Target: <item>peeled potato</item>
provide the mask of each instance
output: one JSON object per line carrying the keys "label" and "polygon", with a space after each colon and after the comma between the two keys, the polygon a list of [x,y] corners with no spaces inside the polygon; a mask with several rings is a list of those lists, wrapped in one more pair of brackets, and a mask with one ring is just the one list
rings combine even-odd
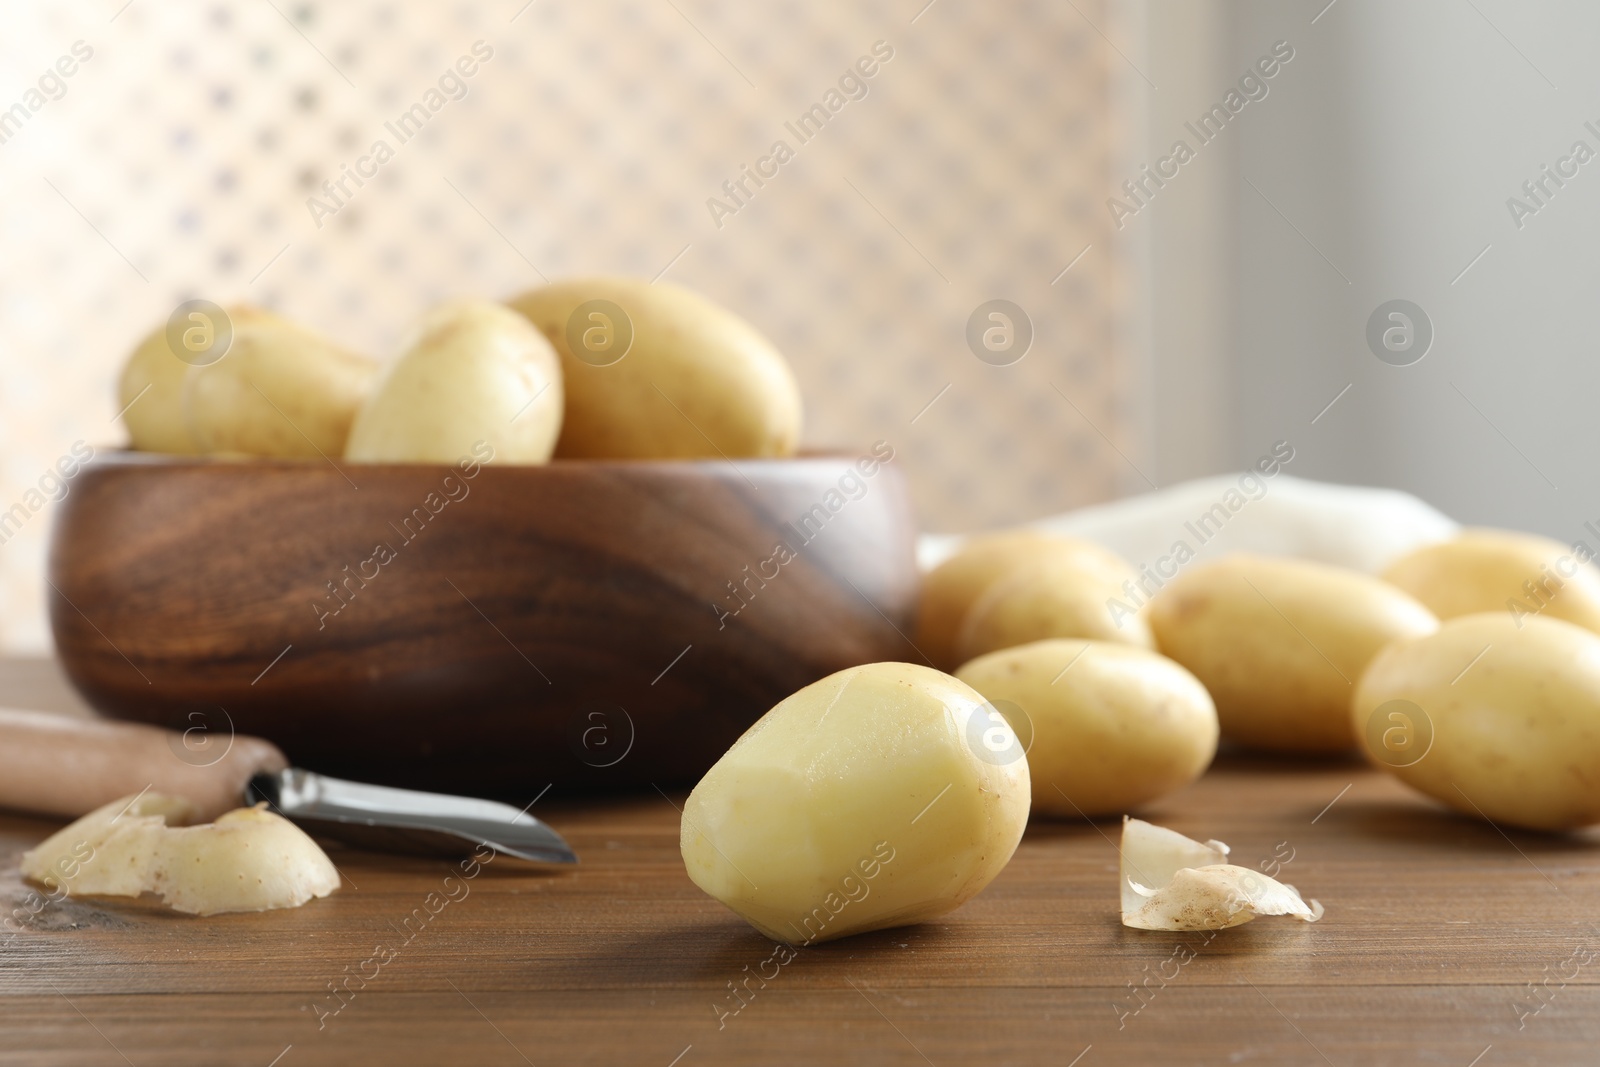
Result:
{"label": "peeled potato", "polygon": [[517,464],[542,464],[549,460],[562,424],[563,388],[561,369],[551,345],[524,317],[502,305],[483,300],[462,300],[440,306],[425,316],[399,358],[387,367],[356,416],[344,455],[350,460],[369,462],[454,463],[473,453],[476,442],[489,443],[497,460]]}
{"label": "peeled potato", "polygon": [[1504,611],[1446,620],[1436,633],[1394,643],[1379,653],[1361,677],[1350,707],[1352,724],[1370,757],[1409,785],[1463,813],[1533,830],[1564,830],[1600,823],[1600,636],[1566,621],[1537,617],[1516,620]]}
{"label": "peeled potato", "polygon": [[524,293],[509,303],[541,329],[559,355],[567,393],[566,412],[555,454],[562,458],[727,458],[788,456],[796,449],[801,423],[801,399],[793,374],[777,349],[750,324],[702,296],[678,286],[619,277],[599,277],[563,281]]}
{"label": "peeled potato", "polygon": [[1129,645],[1093,641],[1045,640],[988,654],[964,665],[955,675],[993,703],[1026,745],[1032,791],[1032,811],[1073,818],[1120,813],[1193,782],[1209,766],[1218,745],[1218,719],[1210,696],[1195,676],[1165,656]]}
{"label": "peeled potato", "polygon": [[958,633],[955,648],[957,659],[963,662],[989,652],[1051,638],[1080,638],[1152,648],[1155,643],[1146,619],[1134,609],[1120,610],[1113,603],[1126,603],[1123,583],[1136,577],[1131,568],[1111,569],[1080,557],[1066,557],[1022,566],[991,584],[969,610]]}
{"label": "peeled potato", "polygon": [[916,624],[916,644],[938,668],[953,668],[964,661],[957,649],[958,636],[971,607],[990,586],[1013,571],[1039,565],[1048,560],[1061,559],[1080,562],[1085,570],[1116,577],[1117,584],[1134,573],[1119,556],[1091,542],[1022,529],[970,537],[956,552],[925,575]]}
{"label": "peeled potato", "polygon": [[1409,595],[1376,578],[1322,564],[1239,554],[1187,569],[1160,591],[1149,605],[1148,616],[1159,650],[1193,672],[1214,698],[1223,736],[1256,748],[1299,752],[1327,752],[1351,749],[1356,743],[1348,710],[1355,682],[1372,659],[1390,641],[1430,634],[1439,627],[1435,617]]}
{"label": "peeled potato", "polygon": [[1507,531],[1472,528],[1453,539],[1419,548],[1390,565],[1382,577],[1415,597],[1442,619],[1483,612],[1504,611],[1517,618],[1533,615],[1562,619],[1600,633],[1600,570],[1590,563],[1591,553],[1585,548],[1573,549],[1547,538]]}
{"label": "peeled potato", "polygon": [[769,937],[795,945],[884,928],[921,922],[952,910],[982,890],[1006,865],[1021,838],[1029,810],[1029,771],[1019,743],[1004,721],[992,717],[978,692],[948,675],[910,663],[879,663],[843,670],[802,689],[775,706],[740,738],[694,788],[683,809],[680,850],[692,881]]}
{"label": "peeled potato", "polygon": [[168,825],[187,821],[195,814],[192,804],[180,798],[147,792],[112,802],[74,822],[24,854],[21,867],[24,876],[70,895],[129,896],[156,893],[175,911],[203,915],[294,907],[335,891],[341,882],[334,866],[314,841],[295,825],[261,807],[232,810],[208,824],[193,826]]}
{"label": "peeled potato", "polygon": [[342,455],[353,418],[378,370],[375,361],[340,347],[297,324],[263,311],[232,314],[233,344],[225,356],[215,363],[186,368],[180,405],[187,434],[199,452],[276,457],[330,457]]}

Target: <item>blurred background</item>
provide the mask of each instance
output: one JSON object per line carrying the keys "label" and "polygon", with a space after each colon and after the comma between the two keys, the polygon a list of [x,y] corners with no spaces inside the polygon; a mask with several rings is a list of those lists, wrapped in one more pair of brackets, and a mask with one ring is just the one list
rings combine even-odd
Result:
{"label": "blurred background", "polygon": [[[957,532],[1010,523],[1246,465],[1282,439],[1296,447],[1293,475],[1409,489],[1464,521],[1532,529],[1570,542],[1600,510],[1584,460],[1600,443],[1585,404],[1600,382],[1589,314],[1600,230],[1600,76],[1586,52],[1600,36],[1600,8],[1580,3],[1164,0],[771,2],[716,0],[501,0],[455,3],[103,0],[8,5],[0,50],[0,514],[22,500],[75,444],[119,447],[115,380],[126,353],[185,299],[261,303],[367,353],[389,357],[408,324],[431,304],[458,295],[509,296],[553,277],[626,273],[695,287],[754,322],[787,354],[805,391],[807,445],[854,448],[885,438],[907,468],[925,529]],[[0,652],[46,649],[43,569],[53,502],[0,536]],[[1033,337],[1019,358],[982,358],[967,342],[969,319],[996,298],[1020,307]],[[879,66],[819,133],[802,144],[786,129],[876,48]],[[386,127],[475,50],[479,69],[404,145]],[[331,216],[307,204],[382,138],[396,153]],[[707,206],[780,138],[796,156],[731,214]]]}

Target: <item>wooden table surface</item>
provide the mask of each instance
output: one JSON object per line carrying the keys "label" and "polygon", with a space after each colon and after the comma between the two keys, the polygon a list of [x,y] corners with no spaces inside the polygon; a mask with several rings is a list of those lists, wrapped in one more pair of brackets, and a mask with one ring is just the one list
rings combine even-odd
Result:
{"label": "wooden table surface", "polygon": [[[336,895],[295,910],[198,920],[140,906],[68,900],[45,909],[0,948],[0,1064],[267,1065],[356,1064],[635,1064],[692,1067],[714,1064],[1079,1064],[1438,1064],[1450,1067],[1600,1063],[1599,853],[1594,837],[1558,838],[1508,831],[1446,814],[1383,775],[1349,762],[1286,764],[1226,755],[1201,782],[1141,813],[1188,835],[1230,842],[1236,863],[1273,870],[1328,907],[1322,923],[1264,919],[1217,935],[1129,931],[1118,923],[1116,824],[1035,822],[1008,868],[984,894],[941,921],[807,948],[739,1003],[729,989],[752,972],[773,973],[773,945],[690,884],[678,855],[678,802],[653,794],[592,802],[547,795],[535,807],[582,855],[578,869],[550,874],[500,858],[469,882],[448,882],[443,862],[330,850],[347,883]],[[0,703],[71,710],[75,705],[49,663],[0,663]],[[0,815],[0,904],[19,907],[18,854],[55,828],[49,821]],[[338,1001],[328,989],[349,974],[354,994]]]}

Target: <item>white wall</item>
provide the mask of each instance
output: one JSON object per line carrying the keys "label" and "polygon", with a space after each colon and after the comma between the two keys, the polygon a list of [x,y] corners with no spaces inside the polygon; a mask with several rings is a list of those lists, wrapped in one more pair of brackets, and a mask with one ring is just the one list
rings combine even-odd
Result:
{"label": "white wall", "polygon": [[[1312,22],[1327,1],[1197,5],[1159,0],[1151,5],[1151,141],[1164,146],[1182,122],[1161,122],[1163,110],[1196,115],[1275,40],[1289,40],[1296,56],[1211,147],[1149,209],[1154,233],[1151,303],[1156,421],[1171,431],[1156,447],[1164,480],[1243,463],[1280,437],[1296,444],[1295,474],[1410,489],[1464,521],[1527,528],[1572,540],[1600,509],[1588,463],[1600,440],[1589,406],[1600,380],[1590,309],[1600,272],[1600,157],[1586,166],[1518,230],[1505,200],[1581,138],[1600,154],[1600,137],[1584,128],[1585,119],[1600,127],[1600,76],[1589,53],[1600,36],[1600,6],[1574,3],[1338,1]],[[1405,368],[1380,363],[1365,343],[1366,320],[1377,305],[1395,297],[1415,301],[1431,317],[1436,337],[1425,359]],[[1348,384],[1352,388],[1313,425],[1311,420]]]}
{"label": "white wall", "polygon": [[[1237,180],[1236,139],[1224,137],[1207,148],[1138,215],[1125,219],[1120,238],[1149,242],[1142,298],[1149,313],[1148,343],[1150,436],[1156,478],[1162,485],[1244,464],[1249,457],[1235,455],[1233,270],[1236,224],[1232,191]],[[1229,69],[1228,5],[1220,0],[1153,0],[1147,6],[1149,74],[1154,90],[1137,77],[1132,82],[1147,89],[1145,149],[1130,171],[1167,153],[1175,137],[1190,138],[1184,126],[1237,75]]]}

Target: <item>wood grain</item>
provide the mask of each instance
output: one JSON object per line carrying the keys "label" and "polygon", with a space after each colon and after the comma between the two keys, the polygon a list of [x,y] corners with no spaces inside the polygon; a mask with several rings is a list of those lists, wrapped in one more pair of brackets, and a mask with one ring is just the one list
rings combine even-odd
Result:
{"label": "wood grain", "polygon": [[[95,461],[80,474],[58,512],[50,561],[52,627],[67,673],[93,706],[105,713],[178,728],[232,729],[273,740],[301,767],[360,780],[480,794],[527,794],[533,782],[604,787],[693,782],[753,720],[790,692],[847,665],[917,656],[903,635],[916,595],[914,527],[904,481],[893,462],[862,478],[850,456],[738,462],[558,462],[542,467],[482,467],[471,478],[451,467],[279,461],[230,462],[124,454]],[[796,556],[773,560],[781,539]]]}
{"label": "wood grain", "polygon": [[[294,911],[196,921],[130,905],[69,901],[47,908],[0,948],[0,1064],[216,1065],[417,1064],[896,1065],[1114,1064],[1413,1065],[1594,1064],[1600,1035],[1600,961],[1562,965],[1600,948],[1594,917],[1600,858],[1594,836],[1548,837],[1498,829],[1443,812],[1377,771],[1342,762],[1278,763],[1230,755],[1193,787],[1150,806],[1144,815],[1191,835],[1228,840],[1242,865],[1278,859],[1285,879],[1328,906],[1322,923],[1264,920],[1210,937],[1129,931],[1117,922],[1115,823],[1033,823],[1011,865],[985,893],[942,921],[805,948],[734,1015],[728,986],[761,969],[774,947],[687,881],[677,850],[679,793],[597,801],[554,789],[534,807],[580,851],[581,867],[553,875],[497,859],[426,924],[403,925],[449,873],[441,863],[347,851],[332,852],[348,883],[335,896]],[[0,902],[22,905],[15,858],[55,824],[0,817]],[[335,1006],[326,984],[363,970],[379,944],[398,951],[320,1030],[317,1005]],[[1542,1001],[1529,987],[1549,979]]]}

